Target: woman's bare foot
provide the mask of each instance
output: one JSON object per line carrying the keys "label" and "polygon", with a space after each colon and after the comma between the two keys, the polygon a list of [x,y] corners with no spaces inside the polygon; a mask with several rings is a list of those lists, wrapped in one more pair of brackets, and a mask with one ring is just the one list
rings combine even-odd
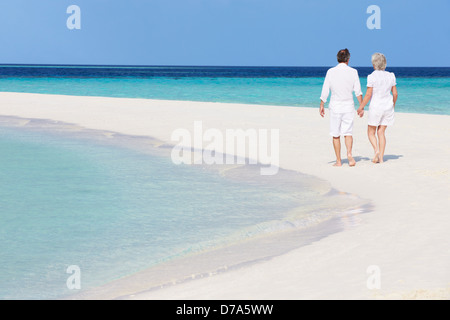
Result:
{"label": "woman's bare foot", "polygon": [[338,167],[342,166],[342,165],[341,161],[336,161],[336,163],[332,165]]}
{"label": "woman's bare foot", "polygon": [[356,161],[354,159],[351,155],[348,155],[349,166],[352,167],[356,165]]}
{"label": "woman's bare foot", "polygon": [[374,163],[379,163],[380,161],[379,156],[379,152],[376,152],[374,157],[372,161]]}

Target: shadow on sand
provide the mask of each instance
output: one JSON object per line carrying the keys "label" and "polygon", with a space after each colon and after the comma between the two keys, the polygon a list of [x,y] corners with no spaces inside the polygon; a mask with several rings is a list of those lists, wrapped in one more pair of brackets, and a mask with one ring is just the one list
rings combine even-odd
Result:
{"label": "shadow on sand", "polygon": [[383,159],[385,163],[386,162],[390,160],[396,160],[404,156],[402,155],[384,155]]}
{"label": "shadow on sand", "polygon": [[[404,156],[402,155],[384,155],[384,162],[386,162],[390,160],[396,160]],[[367,157],[357,156],[354,157],[354,158],[356,162],[357,163],[361,161],[371,161],[372,159]],[[346,164],[348,164],[348,158],[347,160],[346,158],[341,161],[343,165]],[[327,163],[331,164],[335,163],[335,160],[331,161]]]}

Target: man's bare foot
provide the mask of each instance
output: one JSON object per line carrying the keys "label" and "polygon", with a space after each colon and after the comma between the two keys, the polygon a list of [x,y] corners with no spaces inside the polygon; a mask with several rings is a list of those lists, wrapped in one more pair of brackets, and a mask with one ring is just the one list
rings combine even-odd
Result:
{"label": "man's bare foot", "polygon": [[374,163],[379,163],[380,161],[379,156],[379,152],[376,152],[374,157],[372,161]]}
{"label": "man's bare foot", "polygon": [[342,165],[341,161],[336,161],[335,165],[334,163],[333,166],[338,167],[342,166]]}
{"label": "man's bare foot", "polygon": [[349,166],[352,167],[356,165],[356,161],[354,159],[351,155],[348,155]]}

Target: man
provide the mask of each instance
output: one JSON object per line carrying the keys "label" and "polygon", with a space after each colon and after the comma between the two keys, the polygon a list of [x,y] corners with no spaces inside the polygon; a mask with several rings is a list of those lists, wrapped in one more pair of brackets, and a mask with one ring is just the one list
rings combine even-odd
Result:
{"label": "man", "polygon": [[353,96],[353,91],[361,105],[362,99],[362,95],[360,82],[357,70],[348,66],[350,57],[350,53],[348,49],[344,49],[339,51],[337,55],[338,65],[328,70],[326,75],[321,94],[321,100],[319,112],[323,118],[325,114],[324,105],[327,101],[330,89],[331,95],[329,106],[330,114],[330,134],[333,138],[333,145],[336,156],[336,162],[333,166],[341,166],[341,147],[340,136],[344,136],[348,161],[350,166],[355,166],[356,162],[352,156],[352,151],[353,139],[352,134],[355,111]]}

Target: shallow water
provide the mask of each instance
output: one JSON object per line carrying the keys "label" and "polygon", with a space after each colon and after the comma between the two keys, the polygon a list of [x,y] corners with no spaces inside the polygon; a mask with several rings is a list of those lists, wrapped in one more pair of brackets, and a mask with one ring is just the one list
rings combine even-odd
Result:
{"label": "shallow water", "polygon": [[[170,146],[156,146],[160,144],[151,138],[126,136],[108,132],[89,130],[58,122],[4,117],[0,119],[0,233],[0,299],[54,299],[83,293],[129,275],[145,270],[155,270],[168,263],[178,266],[176,260],[199,255],[232,245],[236,246],[257,239],[266,239],[320,224],[352,210],[362,211],[367,202],[352,195],[332,193],[327,183],[314,177],[282,170],[276,176],[260,176],[258,166],[247,165],[224,171],[222,166],[176,166],[169,158]],[[260,253],[248,254],[244,253],[208,267],[213,271],[225,263],[230,266],[283,252],[297,242],[287,246],[277,240]],[[169,278],[160,278],[167,270],[156,272],[152,281],[146,284],[147,289],[177,277],[182,280],[188,267],[184,264],[181,269],[174,268]],[[72,275],[66,272],[68,267],[74,265],[80,268],[81,290],[70,290],[65,282]]]}

